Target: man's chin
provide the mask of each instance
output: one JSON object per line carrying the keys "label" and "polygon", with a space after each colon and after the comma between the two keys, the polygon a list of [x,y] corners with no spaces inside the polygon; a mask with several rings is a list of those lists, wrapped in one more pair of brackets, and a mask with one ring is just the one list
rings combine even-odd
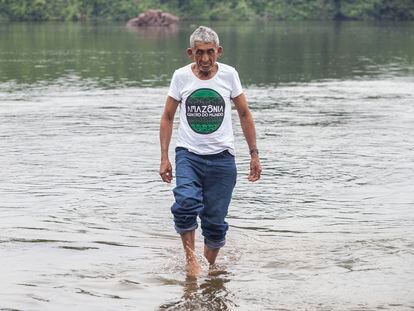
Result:
{"label": "man's chin", "polygon": [[206,67],[200,66],[198,67],[201,72],[207,74],[211,71],[212,67],[210,66]]}
{"label": "man's chin", "polygon": [[201,70],[201,73],[204,75],[209,75],[209,74],[211,70]]}

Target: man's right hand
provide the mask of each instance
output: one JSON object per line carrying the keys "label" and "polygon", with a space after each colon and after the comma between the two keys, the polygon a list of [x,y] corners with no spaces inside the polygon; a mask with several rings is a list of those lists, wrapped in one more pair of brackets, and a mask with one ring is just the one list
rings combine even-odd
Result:
{"label": "man's right hand", "polygon": [[161,160],[160,168],[160,172],[159,173],[161,177],[164,182],[171,183],[171,182],[173,178],[172,171],[172,167],[170,162],[169,159],[164,159],[166,160]]}
{"label": "man's right hand", "polygon": [[177,108],[179,106],[179,102],[170,96],[168,96],[165,105],[163,114],[161,118],[160,125],[160,135],[161,157],[160,171],[159,173],[161,177],[164,182],[171,183],[173,178],[172,171],[172,167],[168,155],[168,150],[172,133],[173,127],[174,116]]}

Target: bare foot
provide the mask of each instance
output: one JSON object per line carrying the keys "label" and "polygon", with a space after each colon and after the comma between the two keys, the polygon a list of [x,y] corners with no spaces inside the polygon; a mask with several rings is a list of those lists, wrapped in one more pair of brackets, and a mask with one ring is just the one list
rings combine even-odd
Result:
{"label": "bare foot", "polygon": [[199,276],[202,271],[202,268],[196,259],[194,259],[192,260],[187,262],[186,267],[187,272],[187,276],[191,277],[195,277]]}
{"label": "bare foot", "polygon": [[202,269],[199,263],[198,262],[195,252],[195,230],[193,230],[188,232],[181,234],[181,237],[185,253],[186,259],[186,264],[187,276],[192,277],[196,277],[201,273]]}
{"label": "bare foot", "polygon": [[210,265],[214,265],[215,262],[220,249],[219,248],[215,249],[212,249],[204,245],[204,255],[207,260],[208,261]]}

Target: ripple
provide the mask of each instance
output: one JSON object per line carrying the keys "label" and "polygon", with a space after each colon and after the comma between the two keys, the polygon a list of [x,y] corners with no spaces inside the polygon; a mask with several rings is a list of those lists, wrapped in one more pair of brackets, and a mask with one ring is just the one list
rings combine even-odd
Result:
{"label": "ripple", "polygon": [[95,247],[79,246],[59,246],[59,248],[71,250],[85,251],[86,250],[95,250],[100,248]]}
{"label": "ripple", "polygon": [[0,240],[0,243],[15,243],[13,242],[22,243],[72,243],[69,241],[62,240],[44,239],[34,239],[16,238],[10,238],[12,239]]}
{"label": "ripple", "polygon": [[198,280],[184,280],[184,259],[179,236],[174,233],[170,211],[173,185],[161,184],[158,175],[159,155],[158,138],[159,120],[167,88],[120,88],[104,89],[91,85],[82,86],[76,77],[63,78],[56,83],[20,86],[1,94],[0,119],[0,158],[2,166],[0,214],[2,265],[0,271],[8,287],[4,288],[7,305],[29,309],[34,297],[51,300],[47,303],[56,306],[76,302],[81,294],[87,308],[93,299],[105,301],[109,310],[119,308],[115,301],[122,299],[126,310],[143,309],[188,310],[255,310],[259,305],[270,310],[276,306],[288,310],[294,305],[303,309],[335,308],[340,307],[370,310],[396,301],[407,307],[407,297],[412,297],[411,258],[414,253],[414,243],[410,230],[413,226],[413,168],[414,95],[411,79],[328,81],[246,89],[256,124],[263,171],[262,181],[253,184],[248,182],[249,157],[235,110],[233,114],[239,175],[228,217],[230,227],[226,246],[219,254],[220,267],[210,275],[202,255],[203,237],[198,233],[196,245],[204,271]]}
{"label": "ripple", "polygon": [[111,246],[129,247],[136,247],[138,246],[129,245],[117,242],[109,241],[94,241],[93,243],[106,245]]}
{"label": "ripple", "polygon": [[81,288],[77,288],[77,292],[75,293],[82,294],[95,297],[101,297],[113,299],[126,299],[116,295],[108,294],[104,294],[96,292],[85,290]]}

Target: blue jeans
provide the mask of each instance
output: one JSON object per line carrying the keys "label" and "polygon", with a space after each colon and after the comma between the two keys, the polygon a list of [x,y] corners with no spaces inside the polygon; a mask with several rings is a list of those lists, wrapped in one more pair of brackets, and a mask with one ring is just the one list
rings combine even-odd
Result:
{"label": "blue jeans", "polygon": [[225,236],[228,229],[228,225],[225,221],[233,190],[236,182],[237,172],[234,156],[227,151],[212,155],[199,155],[189,152],[186,148],[176,147],[176,186],[173,191],[176,202],[172,205],[171,210],[174,216],[175,230],[180,234],[197,229],[198,225],[196,216],[200,216],[202,232],[204,238],[204,242],[209,248],[214,249],[221,248],[225,243]]}

